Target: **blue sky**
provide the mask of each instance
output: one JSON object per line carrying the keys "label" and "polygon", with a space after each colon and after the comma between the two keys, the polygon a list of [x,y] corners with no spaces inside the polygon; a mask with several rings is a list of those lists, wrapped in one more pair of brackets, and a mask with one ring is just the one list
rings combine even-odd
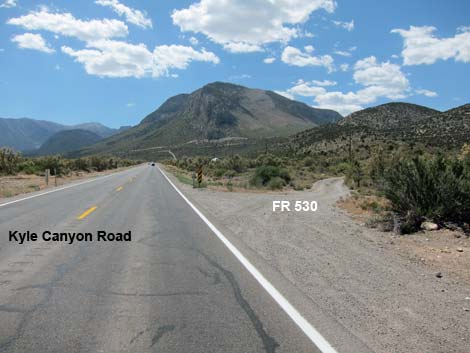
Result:
{"label": "blue sky", "polygon": [[134,125],[168,98],[179,93],[190,92],[209,82],[228,81],[255,88],[270,89],[313,106],[336,109],[344,115],[359,109],[391,101],[406,101],[444,110],[469,102],[470,52],[470,2],[463,0],[360,0],[211,0],[165,1],[112,0],[54,1],[0,0],[0,117],[28,117],[72,124],[89,121],[97,121],[109,126]]}

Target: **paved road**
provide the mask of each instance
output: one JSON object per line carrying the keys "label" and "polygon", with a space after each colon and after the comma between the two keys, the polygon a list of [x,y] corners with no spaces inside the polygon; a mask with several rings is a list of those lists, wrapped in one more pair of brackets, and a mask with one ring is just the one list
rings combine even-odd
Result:
{"label": "paved road", "polygon": [[[144,165],[87,183],[0,207],[0,352],[219,352],[332,352],[324,347],[317,348],[301,328],[260,284],[170,184],[157,167]],[[92,232],[95,236],[98,229],[110,232],[132,232],[132,242],[91,242],[72,243],[39,241],[20,244],[8,241],[9,230],[41,232]]]}

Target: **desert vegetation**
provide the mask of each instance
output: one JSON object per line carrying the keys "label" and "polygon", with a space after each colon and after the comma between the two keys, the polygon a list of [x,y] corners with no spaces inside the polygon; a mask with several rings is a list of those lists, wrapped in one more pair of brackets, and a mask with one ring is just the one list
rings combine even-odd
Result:
{"label": "desert vegetation", "polygon": [[86,172],[101,171],[134,165],[139,161],[116,158],[114,157],[92,156],[83,158],[69,159],[64,158],[58,155],[54,156],[36,157],[32,158],[28,157],[24,157],[19,153],[7,148],[2,148],[0,151],[0,175],[4,176],[20,174],[37,175],[42,175],[46,169],[50,169],[51,175],[65,176],[73,172]]}

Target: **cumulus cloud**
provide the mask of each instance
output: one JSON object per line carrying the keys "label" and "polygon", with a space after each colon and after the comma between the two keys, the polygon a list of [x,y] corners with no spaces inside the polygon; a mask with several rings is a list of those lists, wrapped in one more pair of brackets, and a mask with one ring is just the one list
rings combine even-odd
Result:
{"label": "cumulus cloud", "polygon": [[131,23],[138,26],[142,28],[152,28],[152,21],[147,16],[145,12],[135,9],[130,8],[116,0],[96,0],[95,3],[99,5],[108,7],[112,8],[114,12],[121,16],[124,16],[127,22]]}
{"label": "cumulus cloud", "polygon": [[220,60],[215,54],[204,49],[197,51],[191,47],[179,45],[162,45],[156,47],[153,53],[157,76],[168,74],[168,70],[173,68],[180,69],[186,69],[190,62],[194,61],[209,62],[215,64],[219,64]]}
{"label": "cumulus cloud", "polygon": [[291,46],[287,46],[283,51],[281,56],[281,60],[288,65],[301,67],[310,66],[321,66],[327,68],[328,72],[334,71],[333,59],[330,55],[316,56],[310,54],[312,53],[303,52],[296,48]]}
{"label": "cumulus cloud", "polygon": [[214,53],[205,51],[197,51],[191,47],[176,45],[164,45],[155,47],[153,52],[149,51],[144,44],[130,44],[125,42],[110,40],[100,40],[87,43],[87,49],[75,50],[66,46],[61,47],[62,52],[74,58],[78,62],[84,65],[85,69],[88,74],[103,77],[133,77],[140,78],[149,76],[153,77],[168,76],[171,69],[185,69],[191,61],[198,61],[211,62],[217,64],[220,60]]}
{"label": "cumulus cloud", "polygon": [[1,5],[0,3],[0,8],[12,8],[17,6],[17,1],[15,0],[5,0]]}
{"label": "cumulus cloud", "polygon": [[231,42],[223,45],[224,49],[232,53],[242,53],[259,52],[264,50],[258,45],[251,44],[240,42]]}
{"label": "cumulus cloud", "polygon": [[350,32],[350,31],[354,30],[355,27],[354,20],[349,21],[351,22],[335,21],[331,21],[338,27],[340,27]]}
{"label": "cumulus cloud", "polygon": [[56,51],[49,47],[43,37],[40,34],[26,33],[23,34],[14,36],[11,40],[12,42],[16,43],[19,48],[24,49],[28,49],[37,50],[46,53],[52,53]]}
{"label": "cumulus cloud", "polygon": [[357,61],[353,68],[354,70],[353,78],[355,83],[364,87],[354,92],[352,91],[344,93],[339,91],[327,91],[325,87],[330,86],[334,86],[336,82],[327,80],[323,81],[306,81],[300,80],[296,82],[294,86],[284,91],[293,97],[297,96],[312,97],[317,107],[333,109],[345,115],[358,110],[363,109],[364,105],[373,103],[382,97],[392,99],[398,99],[405,98],[410,90],[410,85],[408,80],[399,65],[383,62],[379,63],[375,57],[372,56],[367,58]]}
{"label": "cumulus cloud", "polygon": [[276,60],[276,58],[272,57],[268,57],[264,59],[263,62],[267,64],[271,64],[275,62]]}
{"label": "cumulus cloud", "polygon": [[26,15],[16,18],[9,19],[7,22],[8,24],[20,26],[28,30],[44,30],[65,36],[74,37],[83,41],[89,41],[119,37],[124,37],[128,35],[128,28],[125,23],[115,19],[90,20],[86,21],[77,19],[70,13],[53,13],[44,8],[39,11],[32,12]]}
{"label": "cumulus cloud", "polygon": [[348,70],[349,68],[349,64],[345,63],[340,65],[340,70],[344,72]]}
{"label": "cumulus cloud", "polygon": [[424,26],[420,27],[410,26],[409,30],[399,29],[394,29],[391,33],[396,33],[402,36],[404,40],[404,44],[402,54],[404,61],[404,65],[409,65],[432,64],[439,60],[447,60],[452,58],[456,61],[467,63],[470,62],[470,27],[460,27],[456,35],[452,37],[444,38],[439,38],[434,35],[436,28],[431,26]]}
{"label": "cumulus cloud", "polygon": [[300,36],[302,33],[298,26],[308,20],[311,13],[320,9],[330,12],[334,11],[336,4],[334,0],[258,0],[254,1],[242,0],[201,0],[186,8],[173,11],[172,18],[174,24],[180,27],[181,31],[190,31],[204,34],[212,41],[221,45],[228,50],[232,49],[232,43],[236,43],[239,49],[243,43],[249,53],[267,43],[278,42],[287,42],[291,39]]}

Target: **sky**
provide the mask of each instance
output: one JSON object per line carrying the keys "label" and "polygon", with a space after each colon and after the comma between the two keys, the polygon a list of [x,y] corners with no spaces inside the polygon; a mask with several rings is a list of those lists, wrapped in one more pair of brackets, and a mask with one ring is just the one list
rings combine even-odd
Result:
{"label": "sky", "polygon": [[23,117],[53,121],[69,125],[92,121],[115,127],[138,124],[144,117],[173,95],[191,92],[210,82],[226,81],[254,88],[272,90],[315,107],[334,109],[344,115],[367,107],[394,101],[403,101],[445,110],[470,102],[470,0],[202,0],[168,1],[112,0],[50,1],[0,0],[0,117],[18,118]]}

